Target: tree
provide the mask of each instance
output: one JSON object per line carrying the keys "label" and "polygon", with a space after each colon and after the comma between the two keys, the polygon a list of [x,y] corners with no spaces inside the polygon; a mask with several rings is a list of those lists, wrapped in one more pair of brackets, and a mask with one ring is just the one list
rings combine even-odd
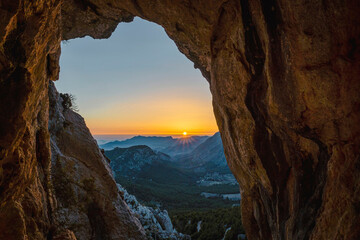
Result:
{"label": "tree", "polygon": [[65,110],[67,110],[69,109],[75,112],[77,112],[79,111],[78,107],[75,102],[76,98],[74,95],[67,93],[60,93],[60,97],[62,98],[62,105]]}

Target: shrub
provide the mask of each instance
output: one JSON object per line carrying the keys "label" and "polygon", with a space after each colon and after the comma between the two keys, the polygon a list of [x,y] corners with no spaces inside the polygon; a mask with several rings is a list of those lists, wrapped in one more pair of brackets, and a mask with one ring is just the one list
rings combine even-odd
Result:
{"label": "shrub", "polygon": [[78,107],[75,102],[76,98],[74,95],[67,93],[60,93],[60,97],[62,98],[62,105],[65,110],[67,110],[69,109],[73,111],[77,112],[79,111]]}

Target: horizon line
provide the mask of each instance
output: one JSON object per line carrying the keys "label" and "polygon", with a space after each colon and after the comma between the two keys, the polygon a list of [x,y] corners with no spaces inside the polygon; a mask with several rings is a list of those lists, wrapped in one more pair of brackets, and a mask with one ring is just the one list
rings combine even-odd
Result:
{"label": "horizon line", "polygon": [[[183,135],[183,133],[182,132],[178,132],[176,133],[93,133],[92,135],[96,136],[103,135],[135,135],[133,136],[150,135]],[[187,132],[187,135],[203,135],[214,134],[219,131],[215,131],[213,132],[197,132],[193,133],[191,132]]]}

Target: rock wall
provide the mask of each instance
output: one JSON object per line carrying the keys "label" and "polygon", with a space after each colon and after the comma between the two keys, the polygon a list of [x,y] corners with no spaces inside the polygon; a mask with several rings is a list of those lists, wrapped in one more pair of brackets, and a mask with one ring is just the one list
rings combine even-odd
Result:
{"label": "rock wall", "polygon": [[49,79],[57,79],[59,69],[57,59],[60,53],[61,28],[57,27],[60,23],[60,3],[56,1],[28,1],[0,1],[0,113],[0,239],[44,239],[52,235],[53,229],[52,207],[54,200],[50,188],[50,142],[48,130],[48,100],[47,91]]}
{"label": "rock wall", "polygon": [[131,212],[120,193],[111,172],[109,161],[100,150],[81,116],[65,106],[63,97],[58,94],[53,83],[50,83],[49,92],[50,105],[49,126],[51,149],[51,182],[56,198],[56,205],[54,209],[54,220],[58,228],[62,230],[61,232],[68,230],[72,231],[78,240],[97,239],[105,240],[108,239],[146,239],[144,230],[139,221]]}
{"label": "rock wall", "polygon": [[180,233],[175,229],[169,216],[167,210],[162,210],[158,208],[155,209],[151,207],[145,206],[139,203],[135,196],[128,193],[126,189],[119,184],[117,184],[118,188],[122,193],[125,201],[128,205],[131,210],[140,221],[146,232],[146,235],[149,240],[191,240],[191,236]]}
{"label": "rock wall", "polygon": [[360,104],[359,94],[360,54],[359,50],[360,32],[360,3],[356,0],[293,0],[161,0],[63,0],[61,7],[59,1],[47,1],[3,0],[0,4],[0,105],[0,144],[0,235],[13,233],[13,236],[45,236],[49,231],[52,214],[48,210],[52,203],[51,192],[48,188],[50,148],[47,126],[48,113],[47,86],[48,79],[57,79],[60,38],[69,39],[89,35],[95,38],[108,38],[119,22],[129,22],[135,15],[162,25],[181,51],[191,60],[209,82],[213,96],[214,111],[221,134],[228,163],[241,186],[243,220],[249,239],[360,239],[360,132]]}

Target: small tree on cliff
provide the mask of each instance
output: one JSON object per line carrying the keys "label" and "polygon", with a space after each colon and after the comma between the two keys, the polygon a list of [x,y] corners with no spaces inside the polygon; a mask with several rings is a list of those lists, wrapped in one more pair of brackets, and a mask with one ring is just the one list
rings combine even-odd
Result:
{"label": "small tree on cliff", "polygon": [[61,97],[63,101],[62,100],[62,105],[64,109],[65,110],[69,109],[75,112],[77,112],[79,111],[78,107],[75,102],[76,98],[74,95],[67,93],[60,93],[60,97]]}

